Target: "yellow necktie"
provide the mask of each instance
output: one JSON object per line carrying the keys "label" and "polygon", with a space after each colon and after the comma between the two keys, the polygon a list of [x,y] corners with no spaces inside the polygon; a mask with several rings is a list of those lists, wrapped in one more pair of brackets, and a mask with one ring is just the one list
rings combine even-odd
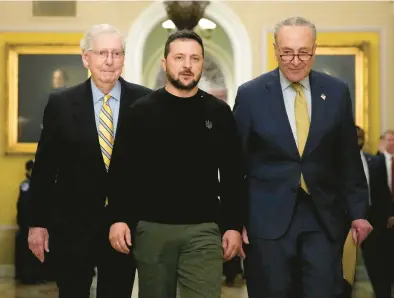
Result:
{"label": "yellow necktie", "polygon": [[108,94],[104,96],[104,101],[100,112],[99,125],[99,141],[106,170],[108,171],[110,163],[113,148],[114,138],[113,120],[112,111],[108,103],[111,96]]}
{"label": "yellow necktie", "polygon": [[[300,156],[302,157],[306,143],[309,132],[310,122],[307,103],[305,95],[303,91],[301,83],[293,83],[292,86],[296,91],[295,106],[295,111],[296,129],[298,144],[298,148]],[[302,173],[301,174],[301,185],[302,189],[308,193],[308,189],[304,180]]]}

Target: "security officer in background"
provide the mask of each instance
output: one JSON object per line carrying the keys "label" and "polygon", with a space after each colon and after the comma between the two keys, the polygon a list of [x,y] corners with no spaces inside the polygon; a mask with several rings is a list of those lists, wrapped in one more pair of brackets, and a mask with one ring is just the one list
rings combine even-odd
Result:
{"label": "security officer in background", "polygon": [[30,202],[30,180],[31,174],[34,164],[34,160],[28,160],[25,165],[26,173],[26,178],[21,182],[17,204],[17,222],[19,229],[16,234],[15,245],[15,279],[24,284],[36,284],[54,280],[51,267],[52,263],[50,259],[50,255],[48,253],[48,261],[43,264],[33,255],[28,246],[27,238],[29,229],[28,224],[28,213]]}
{"label": "security officer in background", "polygon": [[19,229],[16,234],[15,253],[15,278],[22,283],[29,284],[34,284],[44,282],[44,268],[31,252],[29,249],[27,241],[28,233],[28,220],[27,215],[29,208],[29,199],[30,177],[34,162],[33,160],[28,160],[25,165],[26,173],[26,178],[20,183],[19,197],[17,203],[17,222]]}

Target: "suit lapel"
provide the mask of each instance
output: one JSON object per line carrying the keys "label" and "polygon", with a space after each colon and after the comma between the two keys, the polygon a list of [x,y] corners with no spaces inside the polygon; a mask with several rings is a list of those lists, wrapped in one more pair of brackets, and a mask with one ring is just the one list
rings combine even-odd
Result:
{"label": "suit lapel", "polygon": [[102,157],[101,152],[95,118],[92,92],[90,78],[82,85],[81,91],[78,90],[78,95],[72,98],[73,108],[73,116],[76,123],[76,131],[86,148],[83,148],[87,156],[92,156],[95,161],[99,165],[101,165],[101,169],[105,170],[104,162]]}
{"label": "suit lapel", "polygon": [[324,121],[325,99],[321,98],[324,97],[324,85],[318,73],[311,71],[309,76],[311,91],[312,117],[308,136],[307,141],[303,155],[310,154],[318,144],[320,140],[321,136],[319,134],[320,129],[320,125],[324,124],[325,120]]}
{"label": "suit lapel", "polygon": [[[281,141],[284,149],[288,151],[293,155],[299,157],[299,153],[297,147],[286,111],[282,89],[280,82],[279,71],[279,67],[275,71],[271,72],[271,77],[270,81],[265,85],[270,93],[269,100],[272,110],[272,114],[276,120],[275,123],[280,131],[286,132]],[[266,121],[266,119],[263,120]]]}
{"label": "suit lapel", "polygon": [[111,157],[111,161],[108,172],[109,171],[111,170],[111,166],[116,159],[117,154],[116,156],[117,148],[119,143],[118,138],[123,132],[125,124],[125,120],[127,119],[127,115],[128,107],[132,104],[133,100],[133,98],[131,94],[130,95],[130,90],[127,86],[125,82],[122,78],[119,79],[121,86],[121,93],[119,107],[118,120],[117,125],[117,129],[114,142],[112,155]]}
{"label": "suit lapel", "polygon": [[[123,125],[120,124],[124,121],[125,115],[129,106],[132,104],[132,98],[130,95],[130,91],[129,89],[122,78],[119,79],[121,86],[121,93],[120,100],[118,117],[117,130],[116,134],[117,136],[123,129]],[[114,147],[116,144],[116,135],[115,137],[115,142]]]}

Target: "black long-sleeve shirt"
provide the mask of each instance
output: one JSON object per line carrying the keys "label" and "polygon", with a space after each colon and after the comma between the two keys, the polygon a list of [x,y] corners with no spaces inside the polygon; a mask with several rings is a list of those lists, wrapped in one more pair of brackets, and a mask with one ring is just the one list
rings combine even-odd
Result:
{"label": "black long-sleeve shirt", "polygon": [[207,222],[218,222],[224,230],[232,229],[241,230],[240,187],[242,180],[240,166],[240,143],[237,138],[235,122],[230,107],[224,102],[203,91],[199,90],[193,97],[186,98],[176,97],[162,88],[138,100],[130,109],[128,117],[129,132],[126,138],[119,140],[119,147],[114,149],[123,152],[125,174],[115,196],[109,199],[113,221],[136,221],[141,220],[171,224],[191,224]]}

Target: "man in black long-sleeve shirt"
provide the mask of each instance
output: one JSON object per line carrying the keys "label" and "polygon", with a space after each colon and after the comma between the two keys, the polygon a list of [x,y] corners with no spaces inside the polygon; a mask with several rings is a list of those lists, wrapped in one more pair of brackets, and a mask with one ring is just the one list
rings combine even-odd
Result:
{"label": "man in black long-sleeve shirt", "polygon": [[[237,138],[235,123],[230,107],[226,103],[199,89],[197,85],[201,77],[204,61],[204,51],[201,38],[195,32],[179,31],[170,36],[166,44],[162,66],[167,75],[167,86],[139,100],[131,107],[128,117],[130,133],[123,137],[118,153],[124,156],[124,179],[118,182],[117,191],[112,195],[110,208],[113,222],[110,232],[110,240],[113,247],[120,252],[128,253],[131,243],[130,228],[136,227],[132,235],[139,276],[139,298],[175,298],[178,281],[182,297],[219,297],[222,271],[223,259],[231,259],[237,254],[244,256],[241,246],[241,235],[240,185],[242,180],[240,168],[240,144]],[[222,240],[219,224],[224,233]]]}

